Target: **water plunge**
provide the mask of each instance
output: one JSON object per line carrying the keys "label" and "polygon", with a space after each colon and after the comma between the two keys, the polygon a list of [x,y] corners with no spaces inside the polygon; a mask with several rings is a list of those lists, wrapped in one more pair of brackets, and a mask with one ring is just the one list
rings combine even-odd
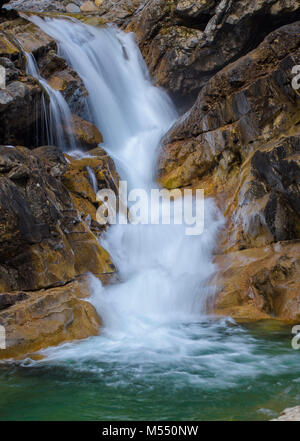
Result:
{"label": "water plunge", "polygon": [[[134,338],[137,345],[145,345],[144,337],[159,347],[172,346],[172,334],[174,324],[194,322],[206,312],[207,300],[213,293],[213,289],[205,286],[215,270],[212,255],[218,230],[222,222],[212,201],[206,201],[206,232],[200,237],[186,237],[184,225],[116,225],[111,227],[101,240],[102,244],[110,253],[119,271],[121,282],[104,288],[96,278],[92,283],[92,300],[103,320],[105,336],[118,334],[120,338]],[[32,17],[32,21],[59,43],[59,52],[82,78],[89,93],[88,100],[89,111],[104,137],[105,148],[114,159],[122,179],[127,181],[129,188],[142,188],[148,191],[157,187],[155,180],[155,164],[160,140],[176,119],[176,111],[167,95],[152,84],[143,60],[131,34],[125,34],[114,27],[99,29],[75,21]]]}
{"label": "water plunge", "polygon": [[[216,270],[213,260],[213,252],[218,232],[223,222],[212,200],[205,200],[205,231],[201,236],[189,237],[185,235],[185,225],[117,225],[110,227],[100,242],[108,249],[119,272],[120,282],[105,287],[94,277],[91,283],[92,301],[104,321],[100,336],[43,351],[47,357],[41,361],[24,361],[25,366],[33,366],[30,379],[42,392],[36,414],[46,417],[89,419],[184,419],[261,418],[263,414],[267,420],[272,414],[271,407],[282,409],[284,401],[290,403],[292,381],[295,400],[299,397],[299,365],[296,351],[291,351],[289,335],[274,332],[258,333],[236,325],[232,319],[217,319],[206,315],[208,302],[213,299],[215,289],[206,283]],[[127,180],[129,189],[138,187],[148,191],[157,187],[154,177],[157,154],[161,138],[176,119],[176,111],[166,94],[152,84],[145,65],[132,35],[123,33],[113,27],[98,29],[72,20],[32,17],[29,19],[58,41],[60,53],[82,78],[89,93],[88,99],[89,113],[104,136],[105,148],[114,159],[122,179]],[[96,191],[96,182],[91,172],[90,179]],[[53,394],[52,387],[55,392],[52,408],[49,399]],[[19,384],[26,384],[21,371]],[[61,396],[57,390],[57,383],[60,379]],[[51,104],[58,109],[54,98]],[[57,410],[57,399],[62,403]]]}

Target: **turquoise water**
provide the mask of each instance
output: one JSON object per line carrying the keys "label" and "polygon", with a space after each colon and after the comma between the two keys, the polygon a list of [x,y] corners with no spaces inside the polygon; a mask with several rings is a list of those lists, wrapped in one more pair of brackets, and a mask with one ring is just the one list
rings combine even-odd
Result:
{"label": "turquoise water", "polygon": [[191,349],[178,353],[154,349],[153,353],[141,350],[140,357],[120,348],[114,349],[112,341],[108,352],[105,335],[89,339],[83,342],[66,345],[46,351],[48,358],[38,362],[26,361],[16,364],[2,364],[0,370],[0,420],[7,420],[204,420],[269,420],[285,408],[300,404],[300,373],[299,352],[291,348],[291,328],[276,326],[271,323],[241,327],[228,320],[206,320],[199,323],[185,324],[185,333],[193,342]]}

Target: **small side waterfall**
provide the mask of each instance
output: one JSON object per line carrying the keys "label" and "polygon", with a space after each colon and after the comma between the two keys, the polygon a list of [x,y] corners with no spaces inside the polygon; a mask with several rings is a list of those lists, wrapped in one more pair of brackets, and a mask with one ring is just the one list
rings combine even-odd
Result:
{"label": "small side waterfall", "polygon": [[42,141],[44,137],[44,142],[49,145],[55,145],[64,150],[76,150],[76,142],[71,130],[64,130],[64,128],[72,126],[72,116],[68,105],[60,91],[53,89],[43,77],[40,74],[36,61],[32,53],[24,52],[27,63],[27,73],[36,78],[46,91],[49,97],[49,112],[45,101],[45,97],[43,97],[43,111],[44,115],[43,122],[44,125],[41,127]]}
{"label": "small side waterfall", "polygon": [[[205,207],[205,232],[200,236],[185,236],[185,225],[113,225],[102,238],[102,244],[110,253],[120,273],[120,283],[103,287],[100,281],[94,278],[92,300],[103,320],[104,327],[98,341],[100,351],[109,352],[116,348],[126,356],[133,353],[140,357],[144,350],[155,350],[157,355],[163,348],[175,355],[182,350],[182,341],[189,342],[188,346],[194,345],[188,325],[199,321],[205,314],[208,300],[213,297],[214,289],[207,287],[207,282],[216,270],[212,255],[216,239],[222,220],[212,200],[207,200]],[[129,189],[136,188],[143,189],[149,194],[152,188],[158,188],[154,179],[155,167],[160,140],[177,118],[176,110],[166,94],[152,84],[143,60],[132,34],[125,34],[114,27],[96,28],[72,20],[32,17],[29,19],[58,42],[59,52],[82,78],[89,93],[88,102],[90,114],[104,137],[105,148],[114,159],[122,179],[127,181]]]}

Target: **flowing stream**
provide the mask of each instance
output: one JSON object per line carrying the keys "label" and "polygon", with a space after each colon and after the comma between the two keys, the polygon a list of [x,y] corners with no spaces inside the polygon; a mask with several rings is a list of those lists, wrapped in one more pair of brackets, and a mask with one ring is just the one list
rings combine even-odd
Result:
{"label": "flowing stream", "polygon": [[[15,368],[13,377],[9,368],[1,373],[0,382],[8,400],[3,417],[29,419],[178,419],[268,419],[277,414],[285,405],[296,405],[300,397],[300,369],[298,361],[299,354],[292,350],[290,330],[270,324],[242,327],[230,319],[213,317],[206,314],[208,305],[216,292],[207,282],[217,269],[213,262],[213,253],[223,220],[212,200],[205,200],[205,231],[200,236],[186,236],[185,225],[115,225],[110,227],[100,241],[109,252],[119,272],[120,282],[105,287],[95,278],[91,278],[92,302],[102,318],[103,326],[100,336],[42,351],[46,358],[40,361],[27,360]],[[95,28],[73,20],[31,17],[31,21],[58,41],[60,54],[80,75],[89,93],[87,105],[92,119],[104,136],[104,147],[114,160],[122,180],[127,180],[129,189],[143,189],[149,195],[152,188],[156,188],[155,170],[160,140],[177,118],[176,110],[166,94],[152,84],[143,60],[131,34],[125,34],[114,27]],[[36,67],[28,55],[32,74],[39,77]],[[53,107],[58,105],[57,97],[50,91]],[[17,396],[23,396],[23,407],[15,404]],[[64,140],[66,149],[73,149],[72,140]],[[62,118],[69,118],[67,109],[63,108]],[[90,176],[96,191],[98,186]]]}

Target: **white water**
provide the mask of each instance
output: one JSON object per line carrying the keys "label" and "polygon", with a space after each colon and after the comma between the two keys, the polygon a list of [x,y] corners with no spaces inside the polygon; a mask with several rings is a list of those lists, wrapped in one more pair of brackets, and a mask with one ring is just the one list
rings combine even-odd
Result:
{"label": "white water", "polygon": [[[104,327],[99,338],[71,347],[72,356],[82,357],[94,355],[100,358],[109,357],[118,352],[118,360],[160,358],[167,352],[168,356],[183,357],[185,353],[199,347],[199,340],[188,326],[203,319],[209,300],[213,299],[214,289],[207,287],[207,282],[216,270],[212,255],[218,232],[222,222],[212,200],[207,200],[205,210],[205,232],[200,236],[185,236],[185,225],[116,225],[111,227],[100,242],[110,253],[119,272],[120,282],[104,287],[96,278],[92,280],[92,301],[102,318]],[[88,102],[90,113],[104,137],[105,147],[115,161],[122,179],[128,181],[129,188],[143,188],[148,191],[157,187],[154,176],[160,140],[177,118],[176,110],[167,95],[151,83],[143,60],[131,34],[125,34],[113,27],[100,29],[69,20],[32,17],[32,21],[59,42],[59,52],[78,73],[82,78],[89,93]],[[62,347],[63,356],[67,356],[70,346]],[[61,352],[57,349],[52,356],[56,357]]]}
{"label": "white water", "polygon": [[[49,97],[49,111],[44,96],[42,99],[43,114],[44,120],[41,129],[44,138],[48,145],[55,145],[64,150],[75,150],[77,146],[74,136],[72,134],[72,116],[68,105],[60,91],[53,89],[40,74],[36,61],[32,53],[28,53],[24,49],[24,53],[27,61],[27,73],[37,79],[47,92]],[[65,130],[63,129],[68,127],[71,129]],[[41,137],[38,132],[38,137]]]}

